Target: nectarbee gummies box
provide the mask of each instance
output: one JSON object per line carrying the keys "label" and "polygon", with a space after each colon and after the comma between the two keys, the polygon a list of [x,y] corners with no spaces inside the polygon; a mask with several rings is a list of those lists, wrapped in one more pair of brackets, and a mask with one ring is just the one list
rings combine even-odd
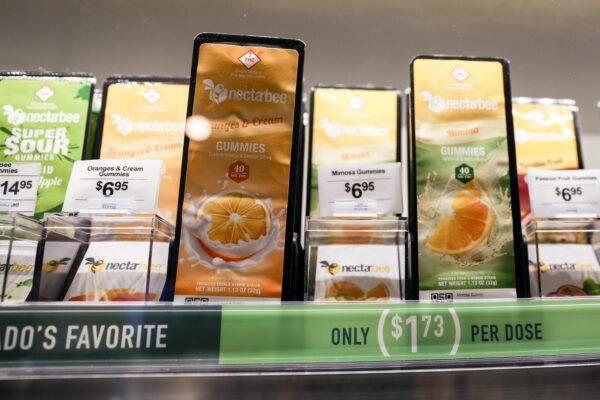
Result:
{"label": "nectarbee gummies box", "polygon": [[109,77],[104,85],[104,100],[100,119],[97,154],[99,159],[159,159],[163,161],[164,167],[158,206],[158,214],[174,225],[176,219],[185,127],[187,100],[189,88],[187,79],[148,77]]}
{"label": "nectarbee gummies box", "polygon": [[35,216],[40,219],[45,212],[60,212],[74,161],[84,158],[89,114],[95,79],[87,75],[31,74],[17,72],[13,73],[0,73],[0,162],[41,162],[42,170]]}
{"label": "nectarbee gummies box", "polygon": [[189,116],[206,118],[211,128],[210,135],[203,140],[186,140],[182,201],[179,220],[180,230],[175,296],[175,301],[242,301],[261,299],[280,300],[284,281],[290,277],[292,230],[299,188],[294,187],[297,156],[299,125],[300,87],[304,44],[294,40],[209,34],[203,34],[196,38]]}
{"label": "nectarbee gummies box", "polygon": [[410,177],[412,214],[410,219],[417,237],[413,269],[419,298],[423,300],[442,301],[484,298],[515,298],[520,284],[522,247],[511,113],[507,61],[500,59],[429,57],[416,57],[411,66],[412,77],[411,102],[413,107],[411,136],[412,160]]}

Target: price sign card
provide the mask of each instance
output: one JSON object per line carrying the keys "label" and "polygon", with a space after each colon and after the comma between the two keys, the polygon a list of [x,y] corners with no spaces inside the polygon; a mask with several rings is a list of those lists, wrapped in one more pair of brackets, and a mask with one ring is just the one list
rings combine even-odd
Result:
{"label": "price sign card", "polygon": [[534,217],[541,218],[584,217],[600,217],[600,170],[565,170],[559,171],[533,170],[528,173],[527,177],[529,188],[532,213]]}
{"label": "price sign card", "polygon": [[400,163],[382,163],[369,165],[353,166],[320,166],[318,172],[319,208],[321,217],[342,216],[375,216],[385,214],[400,214],[402,210],[401,177]]}
{"label": "price sign card", "polygon": [[41,163],[0,163],[0,212],[19,212],[26,215],[33,215],[36,206],[38,185],[40,184],[41,167]]}
{"label": "price sign card", "polygon": [[156,212],[158,196],[163,168],[163,162],[159,160],[89,160],[75,162],[69,183],[63,208],[64,212]]}

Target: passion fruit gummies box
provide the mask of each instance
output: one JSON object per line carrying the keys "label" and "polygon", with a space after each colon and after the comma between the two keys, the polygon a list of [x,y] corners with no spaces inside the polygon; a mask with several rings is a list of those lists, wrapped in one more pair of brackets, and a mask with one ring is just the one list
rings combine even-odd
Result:
{"label": "passion fruit gummies box", "polygon": [[164,167],[158,206],[158,213],[174,225],[176,219],[184,138],[186,114],[189,86],[188,79],[151,77],[108,77],[104,84],[103,103],[100,119],[97,141],[97,155],[99,159],[162,159]]}
{"label": "passion fruit gummies box", "polygon": [[[304,44],[297,40],[213,34],[201,34],[195,39],[190,100],[188,134],[184,150],[183,189],[178,220],[180,230],[175,296],[175,301],[241,301],[255,299],[280,300],[284,277],[289,277],[292,258],[292,230],[299,187],[295,187],[300,116],[299,112]],[[211,130],[203,129],[204,123]]]}
{"label": "passion fruit gummies box", "polygon": [[415,240],[413,263],[413,287],[418,289],[418,299],[438,301],[485,298],[509,298],[517,296],[517,288],[523,287],[522,247],[511,111],[508,69],[508,63],[501,59],[487,59],[420,56],[411,63],[411,139],[410,192],[411,210],[410,221]]}
{"label": "passion fruit gummies box", "polygon": [[95,79],[88,75],[78,74],[70,75],[14,72],[0,73],[0,162],[39,162],[42,166],[42,177],[38,192],[38,197],[35,216],[40,219],[45,212],[57,212],[61,210],[71,171],[74,161],[82,159],[84,155],[89,114]]}
{"label": "passion fruit gummies box", "polygon": [[329,165],[339,166],[395,162],[400,160],[400,112],[401,102],[399,91],[389,88],[328,86],[317,86],[311,90],[311,109],[309,127],[309,156],[311,168],[308,177],[308,211],[310,216],[318,216],[318,166]]}
{"label": "passion fruit gummies box", "polygon": [[553,170],[576,169],[583,168],[579,139],[579,131],[577,121],[578,108],[574,100],[535,99],[519,97],[512,100],[512,112],[514,124],[519,188],[521,217],[525,218],[531,213],[528,186],[525,178],[529,168]]}

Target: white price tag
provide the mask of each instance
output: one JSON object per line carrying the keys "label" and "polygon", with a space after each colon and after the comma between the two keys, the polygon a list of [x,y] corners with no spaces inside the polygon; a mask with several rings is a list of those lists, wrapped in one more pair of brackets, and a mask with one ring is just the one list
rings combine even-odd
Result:
{"label": "white price tag", "polygon": [[0,163],[0,212],[19,212],[26,215],[33,215],[36,206],[38,185],[40,184],[41,163]]}
{"label": "white price tag", "polygon": [[534,217],[541,218],[584,217],[600,217],[600,170],[570,170],[556,171],[534,170],[528,173],[527,178],[529,189],[532,213]]}
{"label": "white price tag", "polygon": [[155,212],[157,208],[158,197],[163,169],[163,162],[159,160],[90,160],[75,162],[67,190],[63,211],[68,212]]}
{"label": "white price tag", "polygon": [[400,214],[402,210],[401,173],[400,163],[382,163],[377,164],[354,166],[320,166],[318,172],[319,206],[321,217],[340,216],[374,216],[384,214]]}

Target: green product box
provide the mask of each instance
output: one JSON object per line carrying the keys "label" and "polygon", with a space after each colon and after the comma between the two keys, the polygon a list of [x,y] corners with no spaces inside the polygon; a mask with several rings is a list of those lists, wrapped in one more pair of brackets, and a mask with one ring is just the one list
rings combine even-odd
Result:
{"label": "green product box", "polygon": [[527,291],[520,222],[508,61],[498,58],[450,57],[443,56],[418,56],[411,64],[411,98],[410,159],[411,226],[414,239],[411,292],[414,298],[422,300],[443,301],[523,297]]}
{"label": "green product box", "polygon": [[60,212],[74,162],[82,159],[85,153],[90,111],[95,80],[90,74],[58,74],[50,73],[2,72],[0,76],[0,162],[39,162],[42,167],[42,179],[39,187],[35,218],[42,218],[45,212]]}

